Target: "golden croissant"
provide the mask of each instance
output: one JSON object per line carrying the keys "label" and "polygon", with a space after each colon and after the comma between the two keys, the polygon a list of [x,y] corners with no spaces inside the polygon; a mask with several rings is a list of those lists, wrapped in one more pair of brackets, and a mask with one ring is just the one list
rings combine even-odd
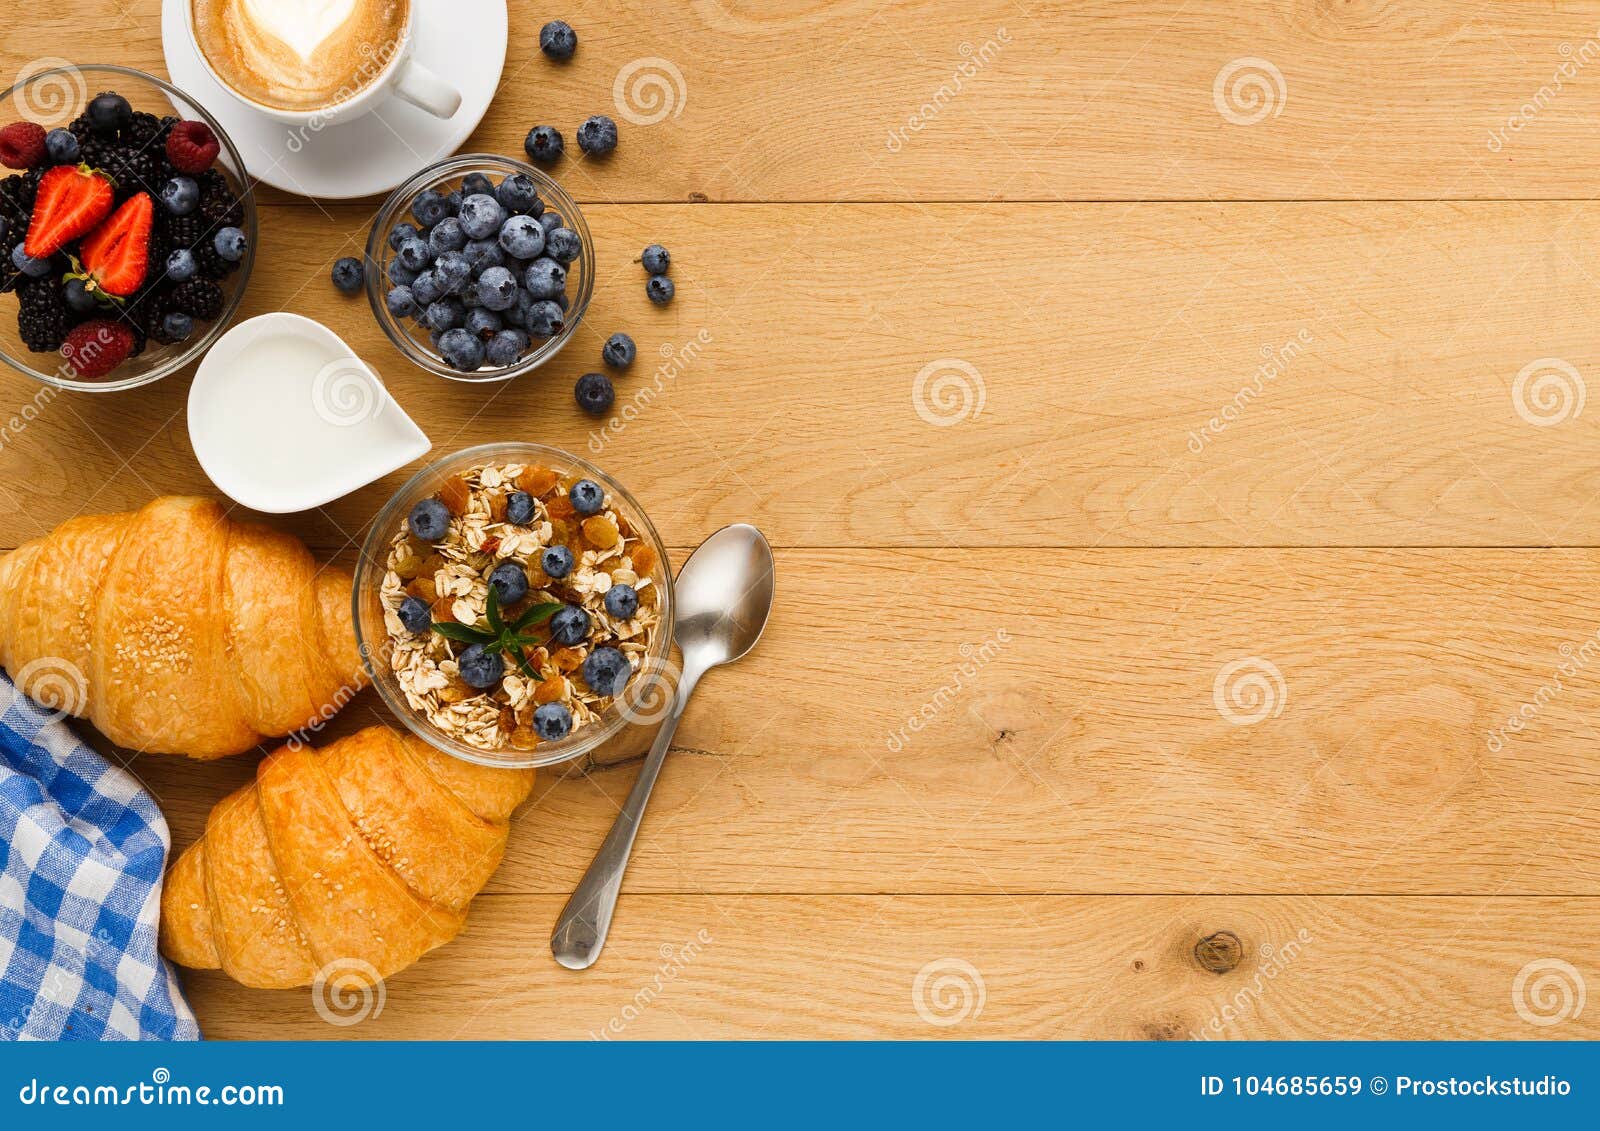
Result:
{"label": "golden croissant", "polygon": [[183,853],[166,878],[159,937],[163,953],[185,967],[218,968],[245,986],[288,989],[360,970],[368,976],[387,977],[460,933],[468,905],[499,864],[507,840],[509,815],[530,792],[536,771],[481,767],[437,752],[417,738],[374,725],[316,752],[292,742],[261,762],[256,779],[213,808],[203,838]]}
{"label": "golden croissant", "polygon": [[207,759],[235,754],[333,715],[364,682],[349,607],[351,578],[345,571],[319,567],[299,540],[265,527],[234,521],[211,499],[166,497],[135,512],[77,517],[0,559],[0,663],[24,691],[49,708],[84,717],[114,743],[131,748]]}

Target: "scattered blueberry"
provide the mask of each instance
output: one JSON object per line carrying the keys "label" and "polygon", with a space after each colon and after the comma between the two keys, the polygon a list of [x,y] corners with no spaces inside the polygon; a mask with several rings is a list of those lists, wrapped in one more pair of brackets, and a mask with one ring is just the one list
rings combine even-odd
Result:
{"label": "scattered blueberry", "polygon": [[569,498],[578,514],[587,516],[596,514],[602,509],[604,502],[604,494],[602,488],[592,480],[582,479],[573,484],[569,491]]}
{"label": "scattered blueberry", "polygon": [[524,331],[516,329],[506,329],[495,334],[488,342],[486,348],[486,359],[490,365],[500,368],[509,367],[517,362],[528,347],[529,339]]}
{"label": "scattered blueberry", "polygon": [[497,266],[486,269],[477,281],[477,291],[480,302],[490,310],[501,311],[511,308],[516,303],[518,288],[516,279],[507,268]]}
{"label": "scattered blueberry", "polygon": [[541,28],[539,38],[541,50],[551,59],[562,61],[571,60],[577,45],[577,36],[572,27],[564,21],[555,20],[547,23]]}
{"label": "scattered blueberry", "polygon": [[391,314],[398,318],[413,317],[417,314],[419,308],[411,288],[401,284],[389,290],[385,299],[387,308]]}
{"label": "scattered blueberry", "polygon": [[646,272],[653,275],[666,274],[670,265],[670,254],[666,248],[659,244],[651,244],[645,248],[641,256],[640,261]]}
{"label": "scattered blueberry", "polygon": [[545,246],[545,230],[536,218],[523,214],[511,216],[501,228],[498,238],[499,245],[512,256],[530,261],[539,256]]}
{"label": "scattered blueberry", "polygon": [[651,302],[661,306],[670,302],[674,296],[675,288],[671,279],[665,275],[651,275],[646,284],[646,292]]}
{"label": "scattered blueberry", "polygon": [[460,678],[469,686],[479,690],[485,690],[497,686],[504,675],[504,660],[498,652],[491,652],[483,645],[474,643],[461,652],[457,662]]}
{"label": "scattered blueberry", "polygon": [[173,311],[166,314],[163,319],[162,328],[163,336],[171,343],[181,342],[185,340],[192,334],[194,326],[191,316],[177,311]]}
{"label": "scattered blueberry", "polygon": [[524,326],[529,333],[537,337],[550,338],[559,333],[564,327],[564,313],[561,307],[552,301],[536,301],[529,306],[524,319]]}
{"label": "scattered blueberry", "polygon": [[603,646],[593,650],[585,660],[582,667],[583,678],[592,690],[599,694],[615,696],[621,693],[632,673],[631,664],[620,650],[609,646]]}
{"label": "scattered blueberry", "polygon": [[182,283],[193,279],[198,270],[198,265],[191,251],[185,248],[180,248],[171,252],[165,261],[165,274],[173,282]]}
{"label": "scattered blueberry", "polygon": [[536,126],[527,135],[524,142],[524,148],[531,160],[543,164],[553,163],[562,156],[564,149],[564,140],[560,132],[549,126]]}
{"label": "scattered blueberry", "polygon": [[397,259],[402,265],[411,270],[420,272],[426,269],[435,258],[431,251],[430,243],[419,237],[415,237],[404,242],[397,251]]}
{"label": "scattered blueberry", "polygon": [[361,260],[351,257],[342,257],[334,263],[331,273],[332,282],[342,293],[353,294],[362,289],[364,278],[364,269]]}
{"label": "scattered blueberry", "polygon": [[475,171],[466,175],[463,179],[461,190],[464,195],[489,194],[493,193],[493,184],[489,177],[481,172]]}
{"label": "scattered blueberry", "polygon": [[577,130],[577,138],[580,148],[587,154],[594,156],[604,156],[614,151],[618,143],[618,133],[616,123],[610,118],[603,115],[596,115],[585,120]]}
{"label": "scattered blueberry", "polygon": [[436,542],[443,538],[448,531],[450,519],[450,513],[443,503],[436,498],[428,497],[415,504],[409,513],[408,524],[412,534],[424,542]]}
{"label": "scattered blueberry", "polygon": [[[410,284],[410,290],[419,309],[423,309],[444,296],[446,289],[435,270],[429,270],[414,276],[413,280]],[[390,278],[393,279],[393,271]]]}
{"label": "scattered blueberry", "polygon": [[197,182],[190,177],[180,176],[169,180],[163,185],[160,194],[163,205],[173,216],[187,216],[198,207],[200,200],[200,191]]}
{"label": "scattered blueberry", "polygon": [[565,286],[567,273],[564,267],[553,259],[546,257],[541,257],[530,264],[525,273],[523,282],[527,292],[537,299],[550,299],[563,290]]}
{"label": "scattered blueberry", "polygon": [[391,261],[387,270],[387,276],[390,282],[397,286],[411,286],[418,278],[421,273],[406,267],[396,258]]}
{"label": "scattered blueberry", "polygon": [[486,193],[479,193],[464,197],[460,211],[460,223],[469,239],[483,239],[495,236],[506,218],[505,210],[493,196]]}
{"label": "scattered blueberry", "polygon": [[538,195],[537,186],[531,177],[524,173],[515,173],[505,178],[493,191],[495,198],[508,213],[517,214],[530,214],[536,217],[543,209],[543,204]]}
{"label": "scattered blueberry", "polygon": [[438,344],[439,352],[452,367],[463,372],[474,372],[482,366],[485,355],[484,343],[464,329],[454,328],[441,333]]}
{"label": "scattered blueberry", "polygon": [[27,255],[24,244],[20,243],[13,248],[11,256],[11,261],[14,267],[28,277],[33,278],[40,278],[49,273],[51,269],[50,259],[46,258],[35,259]]}
{"label": "scattered blueberry", "polygon": [[581,241],[576,232],[564,227],[559,227],[550,231],[545,238],[545,255],[563,264],[567,264],[578,258],[581,250]]}
{"label": "scattered blueberry", "polygon": [[238,262],[243,258],[246,248],[246,238],[244,232],[236,227],[229,226],[219,230],[213,238],[213,245],[216,252],[221,258],[229,262]]}
{"label": "scattered blueberry", "polygon": [[97,301],[93,293],[89,291],[83,279],[69,279],[64,288],[64,300],[69,309],[76,313],[82,314],[94,311],[97,305]]}
{"label": "scattered blueberry", "polygon": [[539,216],[539,222],[545,233],[548,233],[556,228],[564,226],[564,221],[559,213],[549,212],[545,212]]}
{"label": "scattered blueberry", "polygon": [[572,718],[570,710],[565,704],[554,702],[539,705],[534,712],[533,723],[535,731],[540,738],[547,741],[559,740],[569,734],[572,728]]}
{"label": "scattered blueberry", "polygon": [[420,234],[417,227],[407,222],[402,222],[395,225],[388,235],[387,242],[390,248],[397,251],[400,245],[408,239],[415,238]]}
{"label": "scattered blueberry", "polygon": [[487,338],[502,330],[504,323],[501,315],[490,309],[479,307],[468,311],[465,318],[464,327],[467,331],[481,338]]}
{"label": "scattered blueberry", "polygon": [[567,576],[575,564],[575,555],[566,545],[553,545],[546,548],[541,555],[541,566],[548,577],[558,580]]}
{"label": "scattered blueberry", "polygon": [[431,229],[427,238],[428,247],[435,257],[451,251],[460,251],[465,245],[468,238],[458,217],[446,217]]}
{"label": "scattered blueberry", "polygon": [[74,164],[79,161],[80,149],[76,136],[68,129],[58,128],[47,132],[45,140],[47,156],[54,164]]}
{"label": "scattered blueberry", "polygon": [[602,348],[603,361],[614,368],[625,369],[631,366],[636,356],[636,346],[634,341],[629,335],[619,332],[611,335]]}
{"label": "scattered blueberry", "polygon": [[532,495],[523,491],[515,491],[507,499],[506,519],[511,523],[520,526],[526,526],[531,524],[536,514],[535,501]]}
{"label": "scattered blueberry", "polygon": [[620,620],[631,620],[636,613],[639,605],[638,593],[632,586],[620,583],[614,585],[607,592],[604,599],[605,608],[610,615]]}
{"label": "scattered blueberry", "polygon": [[420,633],[428,631],[432,624],[432,613],[429,604],[420,598],[408,595],[402,602],[397,611],[398,617],[402,624],[409,632]]}
{"label": "scattered blueberry", "polygon": [[447,296],[427,305],[424,322],[431,329],[443,332],[462,326],[465,316],[465,310],[459,299],[452,296]]}
{"label": "scattered blueberry", "polygon": [[590,627],[590,617],[584,609],[576,605],[566,604],[554,614],[549,622],[553,641],[562,645],[571,646],[581,644],[587,637]]}
{"label": "scattered blueberry", "polygon": [[575,384],[574,395],[579,406],[585,411],[596,416],[604,414],[614,402],[614,390],[611,380],[603,373],[587,373],[580,377]]}
{"label": "scattered blueberry", "polygon": [[469,241],[462,253],[468,263],[470,272],[479,272],[491,266],[504,266],[506,259],[504,249],[500,246],[497,236]]}
{"label": "scattered blueberry", "polygon": [[421,192],[412,203],[411,212],[422,227],[431,228],[450,214],[450,207],[444,196],[436,191],[429,189]]}
{"label": "scattered blueberry", "polygon": [[512,604],[522,599],[529,592],[529,580],[523,567],[515,561],[506,561],[495,567],[488,579],[488,586],[495,594],[501,607]]}
{"label": "scattered blueberry", "polygon": [[114,93],[102,93],[93,99],[86,109],[92,127],[99,133],[106,134],[115,133],[131,124],[133,115],[131,104],[125,97]]}

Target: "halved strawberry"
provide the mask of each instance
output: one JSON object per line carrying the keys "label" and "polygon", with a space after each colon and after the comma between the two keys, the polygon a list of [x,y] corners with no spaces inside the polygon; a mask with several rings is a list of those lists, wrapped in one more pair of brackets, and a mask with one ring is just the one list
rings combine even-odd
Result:
{"label": "halved strawberry", "polygon": [[105,175],[83,164],[57,166],[48,170],[40,180],[25,241],[25,254],[38,259],[47,258],[72,241],[92,230],[111,211],[114,201],[113,186]]}
{"label": "halved strawberry", "polygon": [[130,198],[81,242],[79,256],[84,273],[94,288],[113,296],[124,297],[131,295],[143,284],[147,272],[150,237],[153,223],[153,201],[148,193],[140,192]]}

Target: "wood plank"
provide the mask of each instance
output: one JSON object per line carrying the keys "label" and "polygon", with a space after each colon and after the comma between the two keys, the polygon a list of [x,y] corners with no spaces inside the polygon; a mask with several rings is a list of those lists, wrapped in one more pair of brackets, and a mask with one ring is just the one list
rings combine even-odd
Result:
{"label": "wood plank", "polygon": [[[1519,372],[1548,357],[1574,366],[1575,381],[1543,362],[1553,394],[1578,393],[1600,368],[1593,322],[1600,286],[1585,249],[1600,242],[1600,216],[1575,204],[1091,205],[927,206],[600,206],[591,216],[601,267],[597,297],[578,339],[561,357],[531,376],[493,390],[441,381],[407,364],[380,334],[364,302],[334,296],[326,268],[362,237],[367,211],[267,208],[248,313],[286,308],[323,318],[373,361],[443,454],[467,444],[522,436],[593,454],[638,493],[670,541],[691,545],[727,521],[756,521],[780,545],[1531,545],[1600,543],[1600,484],[1590,455],[1600,440],[1600,414],[1573,402],[1547,427],[1534,391],[1514,398]],[[80,510],[135,507],[157,491],[209,491],[184,431],[182,375],[151,388],[113,397],[55,396],[0,446],[0,545],[14,545]],[[620,404],[642,395],[636,417],[608,431],[577,411],[569,390],[616,328],[638,338],[642,360],[619,383]],[[402,478],[398,474],[289,525],[321,547],[345,546]],[[982,413],[948,427],[928,423],[913,391],[927,366],[982,393]],[[674,244],[680,289],[671,308],[650,307],[632,256],[656,237]],[[948,238],[982,238],[986,257],[948,275]],[[0,403],[15,413],[37,390],[18,376],[0,377]]]}
{"label": "wood plank", "polygon": [[[778,607],[761,646],[743,663],[708,675],[686,716],[626,878],[634,892],[869,892],[1591,894],[1600,878],[1600,840],[1591,798],[1600,780],[1600,640],[1585,595],[1600,586],[1600,554],[1593,551],[1100,551],[1007,551],[998,570],[991,551],[791,551],[779,553]],[[494,892],[569,892],[608,828],[634,776],[630,768],[559,781],[547,776],[520,817]],[[214,768],[147,756],[135,765],[162,801],[180,845],[198,835],[210,806],[251,772],[247,761]],[[382,719],[370,691],[348,710],[348,728]]]}
{"label": "wood plank", "polygon": [[[531,0],[511,0],[511,47],[496,104],[467,147],[515,153],[532,124],[557,124],[572,147],[577,123],[593,113],[609,113],[622,125],[622,144],[604,165],[568,162],[582,200],[1057,200],[1390,199],[1591,197],[1600,91],[1590,67],[1600,56],[1600,4],[1484,6],[1456,0],[1419,5],[1250,5],[1226,13],[1174,0],[1136,5],[1072,0],[883,3],[865,0],[825,5],[573,2],[562,9],[582,37],[577,60],[558,68],[537,53],[537,28],[551,13]],[[9,27],[0,65],[7,76],[41,55],[112,59],[166,75],[159,44],[159,0],[92,0],[59,17],[40,12]],[[1254,125],[1236,124],[1257,110],[1245,94],[1220,114],[1214,91],[1220,73],[1237,60],[1255,60],[1245,69],[1270,85],[1273,111]],[[618,77],[659,77],[666,102],[634,99],[635,125],[619,110],[613,93]]]}
{"label": "wood plank", "polygon": [[[714,897],[688,895],[627,897],[602,961],[579,975],[556,966],[544,941],[563,901],[554,895],[480,898],[464,935],[384,986],[381,1010],[354,1025],[328,1025],[315,1012],[311,991],[245,991],[216,974],[186,974],[185,982],[207,1036],[228,1039],[741,1039],[990,1038],[1081,1039],[1595,1039],[1600,1027],[1592,1008],[1565,1019],[1557,982],[1535,991],[1542,978],[1571,978],[1557,968],[1535,966],[1523,982],[1527,1014],[1554,1024],[1530,1024],[1517,1010],[1512,989],[1528,964],[1561,961],[1591,979],[1600,962],[1600,903],[1593,899],[1094,897]],[[1226,931],[1242,946],[1237,965],[1220,974],[1199,964],[1196,943]],[[915,985],[922,970],[924,1013],[919,1013]]]}

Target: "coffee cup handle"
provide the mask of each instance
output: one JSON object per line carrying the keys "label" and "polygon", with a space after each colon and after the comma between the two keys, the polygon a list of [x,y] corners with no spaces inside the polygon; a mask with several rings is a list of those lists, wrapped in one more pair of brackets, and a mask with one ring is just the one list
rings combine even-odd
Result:
{"label": "coffee cup handle", "polygon": [[412,60],[407,60],[403,64],[392,91],[398,97],[441,119],[448,119],[454,116],[462,101],[460,93],[448,83],[423,66]]}

